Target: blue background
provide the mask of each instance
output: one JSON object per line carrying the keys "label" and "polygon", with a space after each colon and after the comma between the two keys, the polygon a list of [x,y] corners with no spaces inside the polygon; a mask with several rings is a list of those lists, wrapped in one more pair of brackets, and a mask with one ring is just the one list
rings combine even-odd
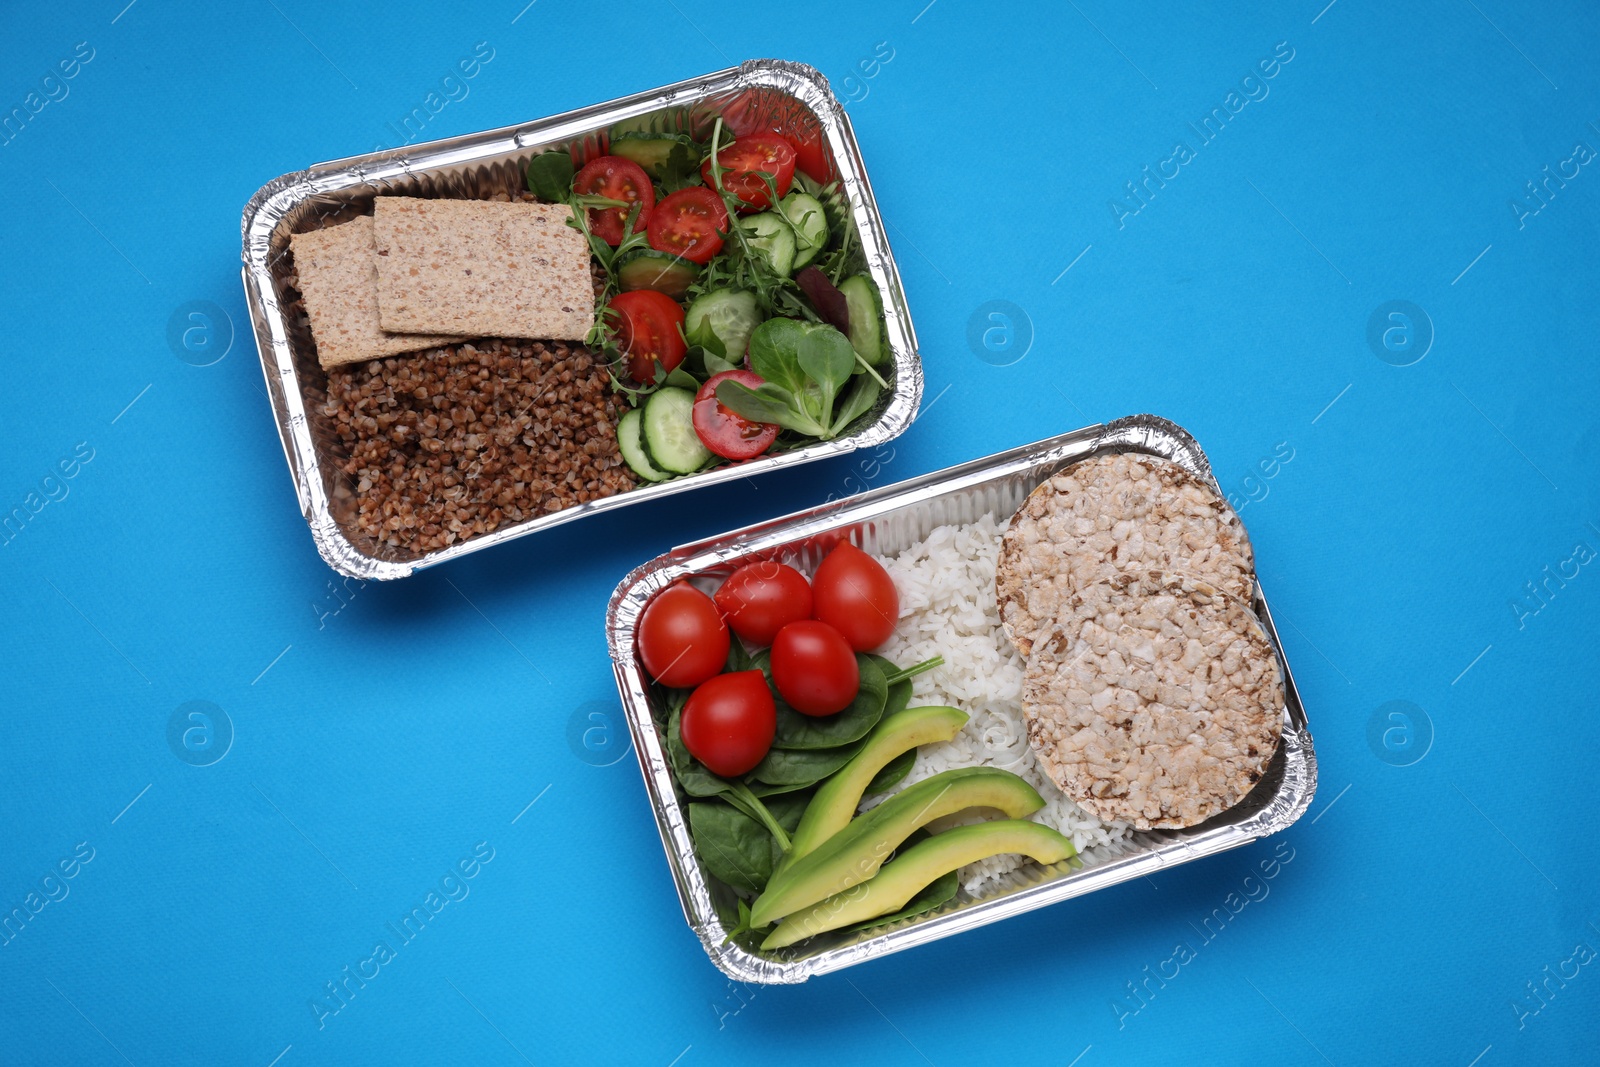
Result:
{"label": "blue background", "polygon": [[[1591,829],[1600,563],[1600,433],[1594,359],[1600,178],[1592,162],[1535,201],[1524,185],[1600,142],[1599,18],[1592,6],[1477,0],[1208,5],[1204,12],[1086,0],[1052,11],[963,0],[720,8],[687,0],[596,6],[563,0],[429,7],[100,0],[10,16],[0,43],[0,110],[10,111],[83,41],[94,57],[0,149],[2,508],[41,506],[0,549],[6,611],[0,782],[0,904],[9,912],[84,841],[94,855],[0,951],[0,1060],[9,1063],[603,1063],[1030,1062],[1593,1063],[1600,967],[1600,867]],[[1317,740],[1322,785],[1310,814],[1281,838],[792,988],[741,987],[716,972],[683,922],[631,753],[623,751],[601,619],[617,579],[667,546],[1138,410],[1173,418],[1197,435],[1248,524]],[[391,585],[342,585],[319,560],[295,504],[245,317],[239,278],[239,210],[256,187],[285,170],[401,142],[393,129],[481,41],[494,56],[422,132],[427,139],[520,122],[768,55],[817,65],[848,104],[902,271],[927,373],[925,413],[893,446],[560,528]],[[482,841],[494,858],[336,1014],[310,1006]],[[231,723],[231,748],[205,768],[177,759],[167,724],[191,700],[214,703]],[[194,300],[220,306],[232,345],[210,366],[168,343],[168,322]],[[1191,128],[1279,46],[1292,56],[1209,144]],[[968,343],[972,316],[993,299],[1018,307],[993,353]],[[1368,320],[1391,299],[1421,307],[1391,338],[1403,360],[1368,342]],[[1182,142],[1194,157],[1137,202],[1124,189]],[[1250,891],[1258,896],[1206,942],[1201,920]],[[1183,941],[1194,956],[1164,986],[1150,980]],[[46,483],[82,442],[93,458]]]}

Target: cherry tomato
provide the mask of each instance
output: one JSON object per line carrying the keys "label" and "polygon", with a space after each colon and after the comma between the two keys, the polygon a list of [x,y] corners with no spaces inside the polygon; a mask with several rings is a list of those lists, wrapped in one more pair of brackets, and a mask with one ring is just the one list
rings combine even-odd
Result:
{"label": "cherry tomato", "polygon": [[876,560],[846,541],[837,546],[820,564],[813,578],[814,616],[834,627],[854,650],[863,652],[878,648],[892,635],[898,616],[898,596],[892,578]]}
{"label": "cherry tomato", "polygon": [[719,675],[703,682],[688,698],[680,717],[680,737],[687,751],[714,773],[726,778],[736,777],[753,769],[770,750],[776,729],[775,703],[761,670],[750,670]]}
{"label": "cherry tomato", "polygon": [[730,647],[729,631],[711,597],[680,581],[664,590],[651,601],[640,618],[637,633],[638,650],[646,670],[658,683],[673,688],[697,686],[719,673],[727,660]]}
{"label": "cherry tomato", "polygon": [[738,137],[759,133],[774,133],[788,141],[796,149],[796,168],[818,182],[825,183],[833,176],[819,121],[809,110],[788,98],[775,95],[770,89],[748,90],[735,98],[723,111],[725,124]]}
{"label": "cherry tomato", "polygon": [[859,667],[851,647],[840,633],[827,623],[814,620],[790,622],[779,630],[773,642],[770,659],[773,682],[784,701],[797,711],[816,718],[840,712],[853,701],[860,688]]}
{"label": "cherry tomato", "polygon": [[813,601],[811,588],[805,577],[791,566],[768,560],[745,565],[729,576],[715,594],[714,601],[735,633],[755,645],[766,646],[771,644],[780,629],[792,622],[809,619]]}
{"label": "cherry tomato", "polygon": [[654,290],[641,289],[618,294],[610,300],[609,307],[617,313],[615,324],[618,345],[627,354],[629,374],[639,384],[648,384],[653,380],[654,366],[658,360],[669,373],[682,362],[688,350],[682,328],[686,317],[683,308],[670,297]]}
{"label": "cherry tomato", "polygon": [[716,455],[733,460],[748,460],[766,451],[776,439],[780,429],[778,425],[750,421],[722,405],[715,396],[717,387],[723,381],[734,380],[753,389],[765,381],[758,375],[748,370],[736,369],[713,375],[698,391],[694,402],[692,420],[697,435],[705,446]]}
{"label": "cherry tomato", "polygon": [[724,245],[722,234],[728,232],[729,218],[724,201],[712,190],[702,186],[692,186],[667,195],[652,211],[648,226],[648,239],[651,247],[702,264],[709,262]]}
{"label": "cherry tomato", "polygon": [[[642,204],[633,230],[637,232],[645,230],[655,202],[653,184],[642,168],[630,160],[617,156],[598,157],[581,168],[573,179],[574,193],[597,196]],[[623,241],[628,208],[589,208],[588,213],[589,230],[597,237],[614,247]]]}
{"label": "cherry tomato", "polygon": [[[717,161],[722,170],[722,188],[737,198],[743,206],[740,211],[753,211],[770,207],[773,201],[766,179],[771,177],[780,198],[787,193],[792,183],[796,159],[795,149],[789,142],[778,136],[767,134],[753,134],[740,137],[717,153]],[[701,168],[706,185],[715,188],[709,156]]]}

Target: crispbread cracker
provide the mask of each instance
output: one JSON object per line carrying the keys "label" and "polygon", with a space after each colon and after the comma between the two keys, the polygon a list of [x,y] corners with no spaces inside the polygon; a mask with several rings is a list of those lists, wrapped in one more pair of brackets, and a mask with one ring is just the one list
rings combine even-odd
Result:
{"label": "crispbread cracker", "polygon": [[1102,820],[1129,820],[1139,829],[1193,826],[1239,803],[1264,774],[1280,742],[1284,701],[1283,679],[1274,651],[1258,620],[1243,602],[1197,583],[1154,572],[1139,576],[1126,574],[1068,595],[1051,631],[1039,633],[1026,669],[1022,701],[1030,741],[1044,770],[1068,797]]}
{"label": "crispbread cracker", "polygon": [[568,206],[532,203],[380,197],[375,200],[374,229],[380,321],[385,329],[397,331],[443,331],[473,336],[582,341],[594,323],[594,296],[588,244],[580,233],[566,224],[571,212]]}
{"label": "crispbread cracker", "polygon": [[293,235],[290,240],[298,282],[320,362],[324,368],[402,353],[417,351],[459,341],[464,338],[387,332],[380,326],[377,297],[377,275],[373,260],[373,219],[360,215],[344,223]]}
{"label": "crispbread cracker", "polygon": [[1153,570],[1186,574],[1231,595],[1249,599],[1253,586],[1253,556],[1249,540],[1235,512],[1207,483],[1175,463],[1140,453],[1115,453],[1091,457],[1062,470],[1035,489],[1014,516],[1003,539],[995,586],[1003,627],[1024,658],[1030,654],[1034,632],[1050,627],[1067,597],[1078,590],[1121,574]]}

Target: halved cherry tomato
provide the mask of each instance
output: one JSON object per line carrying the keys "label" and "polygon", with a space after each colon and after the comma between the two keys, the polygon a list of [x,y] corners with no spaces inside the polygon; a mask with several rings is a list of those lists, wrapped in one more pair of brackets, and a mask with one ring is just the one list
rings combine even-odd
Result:
{"label": "halved cherry tomato", "polygon": [[[754,211],[770,207],[773,201],[767,182],[770,177],[780,198],[788,192],[793,180],[796,158],[795,148],[786,139],[770,134],[753,134],[740,137],[717,153],[718,164],[722,170],[722,188],[741,202],[741,211]],[[708,186],[714,186],[711,162],[709,156],[702,167],[702,175]]]}
{"label": "halved cherry tomato", "polygon": [[756,89],[740,94],[723,111],[725,126],[738,137],[761,133],[774,133],[788,141],[796,149],[796,168],[819,183],[826,183],[833,175],[819,120],[809,110],[789,99],[775,95],[770,89]]}
{"label": "halved cherry tomato", "polygon": [[617,313],[615,325],[618,346],[627,354],[630,376],[641,385],[653,381],[654,367],[657,360],[669,372],[682,362],[687,352],[687,345],[682,331],[685,315],[683,308],[671,298],[655,290],[641,289],[618,294],[610,300],[609,307]]}
{"label": "halved cherry tomato", "polygon": [[709,188],[691,186],[668,195],[653,208],[648,226],[648,236],[650,247],[702,264],[709,262],[724,245],[722,234],[728,232],[729,218],[723,199]]}
{"label": "halved cherry tomato", "polygon": [[819,565],[813,577],[813,615],[833,626],[856,652],[870,651],[882,645],[892,635],[898,616],[898,595],[891,577],[875,559],[847,541],[838,545]]}
{"label": "halved cherry tomato", "polygon": [[682,711],[679,726],[680,737],[687,751],[714,773],[726,778],[736,777],[753,769],[770,750],[776,729],[776,706],[761,670],[749,670],[719,675],[704,682],[690,695]]}
{"label": "halved cherry tomato", "polygon": [[820,124],[810,123],[803,129],[793,127],[777,130],[778,134],[786,139],[795,148],[797,169],[819,183],[826,183],[830,177],[830,164]]}
{"label": "halved cherry tomato", "polygon": [[[637,232],[645,230],[655,202],[654,187],[648,176],[639,165],[625,158],[607,155],[594,159],[578,171],[573,181],[573,192],[642,204],[633,230]],[[623,241],[628,208],[589,208],[588,215],[589,231],[614,248]]]}
{"label": "halved cherry tomato", "polygon": [[679,582],[662,591],[648,604],[639,620],[637,642],[640,658],[652,678],[663,685],[673,688],[695,687],[721,672],[730,650],[729,631],[712,599],[688,584]]}
{"label": "halved cherry tomato", "polygon": [[693,407],[692,421],[696,432],[703,444],[718,456],[734,460],[747,460],[763,453],[772,445],[781,429],[775,424],[752,422],[723,406],[716,398],[716,388],[724,381],[736,381],[753,389],[762,384],[764,379],[749,370],[736,369],[714,375],[698,390]]}
{"label": "halved cherry tomato", "polygon": [[775,637],[771,650],[770,661],[773,684],[788,705],[805,715],[820,717],[838,713],[854,700],[860,688],[859,668],[853,651],[842,635],[827,623],[814,620],[802,620],[785,625]]}
{"label": "halved cherry tomato", "polygon": [[725,580],[714,596],[714,602],[736,634],[755,645],[766,646],[771,644],[779,630],[789,623],[810,618],[813,603],[812,592],[807,579],[792,567],[772,560],[766,560],[741,566]]}

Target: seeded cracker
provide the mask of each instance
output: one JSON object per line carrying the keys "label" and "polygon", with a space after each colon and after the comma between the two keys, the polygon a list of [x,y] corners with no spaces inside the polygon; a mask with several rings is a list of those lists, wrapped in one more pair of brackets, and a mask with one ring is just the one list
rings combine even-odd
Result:
{"label": "seeded cracker", "polygon": [[1254,615],[1239,600],[1171,576],[1152,574],[1142,577],[1127,575],[1068,595],[1053,629],[1037,636],[1024,678],[1023,707],[1030,741],[1046,773],[1073,801],[1103,820],[1128,820],[1138,829],[1191,827],[1237,804],[1262,777],[1279,744],[1284,704],[1283,680],[1271,646]]}
{"label": "seeded cracker", "polygon": [[377,275],[373,260],[373,219],[360,215],[346,223],[292,235],[290,241],[300,290],[321,365],[325,368],[436,347],[463,338],[387,332],[380,326],[377,297]]}
{"label": "seeded cracker", "polygon": [[1023,656],[1030,654],[1034,632],[1050,628],[1071,593],[1122,574],[1156,570],[1189,576],[1247,601],[1253,589],[1253,556],[1249,540],[1234,510],[1207,484],[1175,463],[1142,454],[1120,453],[1093,457],[1067,468],[1036,488],[1017,512],[1004,536],[995,582],[1002,626]]}
{"label": "seeded cracker", "polygon": [[571,212],[567,206],[534,203],[380,197],[375,200],[374,229],[380,318],[385,329],[399,331],[442,331],[473,336],[583,341],[593,324],[595,312],[588,245],[580,233],[565,223]]}

